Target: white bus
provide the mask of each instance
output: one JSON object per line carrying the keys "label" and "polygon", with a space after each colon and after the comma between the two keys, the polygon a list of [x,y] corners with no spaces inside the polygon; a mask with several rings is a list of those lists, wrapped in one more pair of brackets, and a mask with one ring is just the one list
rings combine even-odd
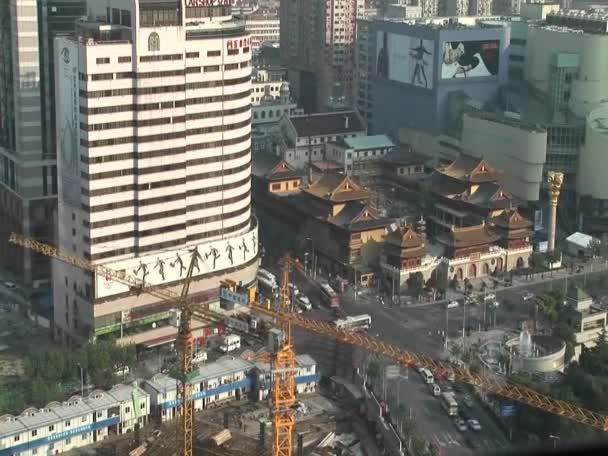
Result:
{"label": "white bus", "polygon": [[442,392],[441,395],[441,404],[448,416],[458,416],[458,404],[454,397],[454,393],[448,392]]}
{"label": "white bus", "polygon": [[276,282],[267,279],[261,276],[258,276],[258,287],[261,293],[265,296],[269,298],[278,297],[279,288]]}
{"label": "white bus", "polygon": [[262,268],[259,268],[258,271],[258,278],[261,277],[269,281],[277,283],[276,282],[276,276],[268,271]]}
{"label": "white bus", "polygon": [[430,384],[434,383],[434,377],[431,371],[425,368],[421,368],[423,369],[420,369],[420,374],[425,383]]}
{"label": "white bus", "polygon": [[337,329],[341,329],[347,331],[366,331],[370,328],[371,324],[371,316],[367,314],[361,314],[363,315],[352,316],[348,316],[345,318],[336,320],[334,323]]}
{"label": "white bus", "polygon": [[231,352],[240,348],[241,346],[241,339],[239,335],[235,335],[231,334],[224,337],[219,348],[221,352],[227,353]]}
{"label": "white bus", "polygon": [[338,295],[328,283],[321,283],[319,284],[321,295],[323,301],[327,306],[332,308],[336,308],[340,306],[340,300]]}

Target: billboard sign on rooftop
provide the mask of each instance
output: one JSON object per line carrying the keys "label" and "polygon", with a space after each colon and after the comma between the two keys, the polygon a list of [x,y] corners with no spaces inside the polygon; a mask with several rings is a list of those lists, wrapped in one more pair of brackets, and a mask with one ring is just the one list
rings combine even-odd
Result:
{"label": "billboard sign on rooftop", "polygon": [[482,41],[456,41],[444,42],[442,48],[441,73],[441,79],[466,78],[491,77],[498,75],[499,67],[499,40],[484,40]]}

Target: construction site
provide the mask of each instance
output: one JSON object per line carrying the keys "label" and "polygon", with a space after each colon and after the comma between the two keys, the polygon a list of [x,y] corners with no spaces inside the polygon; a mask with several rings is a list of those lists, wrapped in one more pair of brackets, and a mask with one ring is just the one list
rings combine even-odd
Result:
{"label": "construction site", "polygon": [[[285,255],[278,264],[279,275],[277,295],[265,299],[254,287],[243,288],[233,281],[225,280],[219,285],[222,299],[229,301],[234,315],[258,329],[248,333],[267,347],[236,358],[228,353],[202,367],[197,367],[194,358],[193,320],[212,322],[225,321],[226,314],[189,298],[190,283],[200,255],[196,250],[192,251],[187,275],[179,294],[166,287],[148,284],[124,272],[93,264],[53,247],[13,233],[10,241],[23,247],[128,286],[132,293],[151,295],[163,301],[172,302],[181,312],[176,348],[178,360],[169,373],[156,375],[139,386],[133,385],[133,405],[141,398],[141,409],[147,409],[132,427],[133,433],[114,436],[95,445],[95,454],[164,455],[249,455],[296,456],[311,455],[440,454],[442,449],[428,441],[423,452],[412,448],[411,439],[404,438],[403,425],[387,406],[384,382],[390,367],[393,378],[410,369],[432,373],[435,379],[446,378],[475,392],[496,396],[546,411],[602,431],[608,431],[608,417],[548,396],[500,377],[488,376],[387,343],[362,331],[344,329],[332,321],[309,318],[296,310],[290,276],[306,272],[299,261]],[[382,384],[385,391],[383,398],[377,397],[364,360],[372,357],[383,360]],[[229,331],[237,336],[249,332],[233,325]],[[73,454],[90,454],[86,448]]]}

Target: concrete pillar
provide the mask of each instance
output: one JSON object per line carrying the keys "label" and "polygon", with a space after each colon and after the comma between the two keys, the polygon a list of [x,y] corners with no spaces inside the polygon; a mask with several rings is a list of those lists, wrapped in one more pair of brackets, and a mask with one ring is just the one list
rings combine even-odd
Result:
{"label": "concrete pillar", "polygon": [[547,174],[547,181],[549,188],[549,212],[548,235],[548,252],[553,252],[555,248],[555,241],[557,217],[557,207],[560,193],[564,177],[563,173],[559,172],[549,171]]}

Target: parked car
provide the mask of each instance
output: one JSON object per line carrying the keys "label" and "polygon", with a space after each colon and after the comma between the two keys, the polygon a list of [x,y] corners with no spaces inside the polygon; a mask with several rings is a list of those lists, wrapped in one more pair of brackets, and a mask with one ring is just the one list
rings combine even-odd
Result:
{"label": "parked car", "polygon": [[472,418],[467,421],[469,428],[476,432],[480,432],[482,429],[481,425],[478,420]]}
{"label": "parked car", "polygon": [[458,301],[454,300],[452,300],[445,306],[449,309],[458,307],[459,305]]}
{"label": "parked car", "polygon": [[522,298],[524,302],[527,302],[531,300],[535,297],[534,293],[527,291],[526,291],[522,293]]}
{"label": "parked car", "polygon": [[458,417],[455,421],[455,424],[459,432],[466,432],[468,428],[467,425],[467,423],[463,420],[459,418]]}
{"label": "parked car", "polygon": [[454,391],[462,393],[464,390],[464,385],[460,384],[462,383],[454,382],[453,385]]}
{"label": "parked car", "polygon": [[8,289],[16,289],[17,287],[15,283],[9,281],[5,281],[4,283],[3,281],[3,286]]}

